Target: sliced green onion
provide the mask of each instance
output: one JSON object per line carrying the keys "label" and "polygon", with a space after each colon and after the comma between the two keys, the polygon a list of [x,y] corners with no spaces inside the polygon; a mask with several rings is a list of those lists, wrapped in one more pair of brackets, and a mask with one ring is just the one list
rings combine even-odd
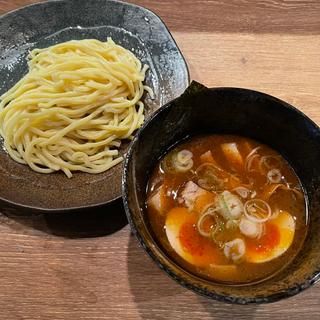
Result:
{"label": "sliced green onion", "polygon": [[228,191],[224,191],[220,196],[219,198],[219,202],[221,209],[220,211],[223,217],[228,220],[233,219],[235,219],[239,217],[243,211],[243,205],[240,199],[239,198]]}
{"label": "sliced green onion", "polygon": [[239,228],[241,233],[247,237],[252,238],[260,238],[263,232],[263,223],[254,222],[245,217],[242,217],[239,224]]}
{"label": "sliced green onion", "polygon": [[260,223],[266,222],[266,221],[270,219],[272,213],[269,204],[263,200],[259,199],[252,199],[247,201],[244,205],[244,213],[247,218],[248,219],[253,222]]}
{"label": "sliced green onion", "polygon": [[[206,237],[210,237],[212,233],[213,230],[218,227],[218,219],[216,214],[215,213],[216,210],[212,209],[211,211],[210,209],[208,210],[202,214],[201,215],[197,222],[197,227],[198,231],[202,236]],[[203,224],[206,218],[207,218],[210,217],[214,219],[214,223],[211,227],[210,232],[206,232],[203,228]]]}
{"label": "sliced green onion", "polygon": [[225,243],[223,251],[225,256],[235,262],[240,260],[245,254],[246,250],[245,242],[241,239],[239,238],[237,238],[233,240],[226,243]]}
{"label": "sliced green onion", "polygon": [[268,177],[269,182],[274,183],[280,183],[281,179],[282,179],[282,175],[279,169],[273,169],[269,170],[267,174],[267,179]]}

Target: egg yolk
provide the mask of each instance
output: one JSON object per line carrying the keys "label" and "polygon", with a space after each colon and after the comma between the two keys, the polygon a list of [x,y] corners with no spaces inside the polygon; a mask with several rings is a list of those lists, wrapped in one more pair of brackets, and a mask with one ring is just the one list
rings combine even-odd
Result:
{"label": "egg yolk", "polygon": [[246,244],[249,251],[253,251],[257,252],[262,253],[270,251],[278,245],[280,241],[280,233],[278,227],[273,224],[267,223],[266,222],[265,229],[266,227],[265,234],[258,240],[250,239],[246,239]]}

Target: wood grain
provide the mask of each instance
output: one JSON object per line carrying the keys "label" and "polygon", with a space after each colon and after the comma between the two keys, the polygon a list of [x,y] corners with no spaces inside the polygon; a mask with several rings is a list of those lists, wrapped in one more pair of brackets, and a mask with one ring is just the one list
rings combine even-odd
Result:
{"label": "wood grain", "polygon": [[[0,319],[12,320],[21,319],[75,319],[79,320],[90,319],[240,319],[320,319],[320,306],[318,299],[320,288],[319,284],[293,298],[269,305],[253,306],[237,306],[223,304],[200,297],[180,287],[159,270],[138,245],[136,240],[130,233],[122,207],[119,201],[111,207],[104,208],[98,211],[64,215],[31,215],[17,216],[10,212],[2,212],[0,216]],[[146,6],[159,14],[167,24],[186,58],[192,78],[210,86],[230,86],[245,87],[267,92],[293,104],[320,124],[320,58],[320,1],[280,1],[273,0],[191,1],[158,1],[138,0],[132,2]],[[0,14],[37,0],[0,0]]]}
{"label": "wood grain", "polygon": [[[177,30],[197,32],[244,32],[267,33],[317,34],[319,34],[320,26],[320,21],[319,17],[320,9],[320,2],[316,0],[311,1],[305,0],[163,0],[159,1],[141,0],[130,0],[126,2],[135,3],[147,7],[162,16],[168,26],[172,30]],[[8,11],[22,6],[23,5],[38,2],[37,0],[0,0],[0,13]]]}

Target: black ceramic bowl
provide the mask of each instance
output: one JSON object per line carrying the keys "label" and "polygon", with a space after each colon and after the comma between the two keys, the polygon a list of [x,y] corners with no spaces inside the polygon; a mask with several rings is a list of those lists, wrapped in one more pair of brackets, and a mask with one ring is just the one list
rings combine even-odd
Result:
{"label": "black ceramic bowl", "polygon": [[[242,304],[271,302],[294,295],[314,284],[320,278],[320,208],[319,204],[320,168],[320,128],[303,114],[290,105],[269,95],[251,90],[234,88],[220,88],[208,89],[194,82],[181,97],[165,105],[150,119],[145,124],[136,136],[129,150],[126,161],[122,184],[125,209],[132,229],[143,247],[161,269],[183,286],[205,296],[222,301]],[[310,221],[307,237],[298,255],[287,267],[273,277],[260,283],[245,285],[225,285],[205,280],[190,273],[176,263],[163,251],[152,233],[145,211],[146,187],[149,177],[158,160],[170,147],[186,137],[201,133],[212,133],[233,134],[246,136],[266,144],[278,151],[289,161],[300,179],[305,192]]]}

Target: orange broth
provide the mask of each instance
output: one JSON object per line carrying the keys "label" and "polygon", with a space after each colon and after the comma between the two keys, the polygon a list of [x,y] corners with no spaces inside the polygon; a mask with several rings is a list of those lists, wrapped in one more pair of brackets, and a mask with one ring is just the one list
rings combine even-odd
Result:
{"label": "orange broth", "polygon": [[179,265],[198,276],[223,283],[246,283],[266,279],[284,268],[295,256],[301,247],[307,233],[307,223],[306,204],[300,183],[292,168],[279,153],[267,146],[247,138],[231,135],[207,135],[193,137],[179,144],[160,160],[149,180],[146,205],[148,217],[155,236],[161,246]]}

